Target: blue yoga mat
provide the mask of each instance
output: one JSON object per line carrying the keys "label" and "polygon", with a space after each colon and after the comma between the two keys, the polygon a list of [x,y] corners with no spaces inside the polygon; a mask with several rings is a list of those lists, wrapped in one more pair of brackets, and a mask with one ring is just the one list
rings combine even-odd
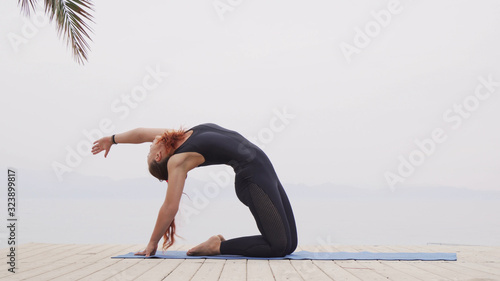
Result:
{"label": "blue yoga mat", "polygon": [[[285,259],[294,260],[409,260],[432,261],[456,261],[457,257],[455,253],[391,253],[369,252],[315,252],[303,251],[295,252],[284,257],[272,257],[268,258],[256,257],[250,257],[235,255],[200,256],[190,256],[186,255],[186,251],[157,251],[156,255],[147,258],[176,259],[244,259],[267,260],[281,260]],[[147,257],[135,255],[131,252],[127,254],[111,257],[114,258],[145,258]]]}

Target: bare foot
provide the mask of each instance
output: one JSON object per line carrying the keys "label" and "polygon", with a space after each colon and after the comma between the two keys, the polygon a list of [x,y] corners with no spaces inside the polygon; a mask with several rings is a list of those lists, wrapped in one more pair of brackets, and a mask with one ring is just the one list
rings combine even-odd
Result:
{"label": "bare foot", "polygon": [[226,240],[222,235],[218,234],[217,236],[219,237],[221,241],[226,241]]}
{"label": "bare foot", "polygon": [[187,255],[193,256],[212,255],[219,255],[220,253],[220,247],[221,241],[223,241],[220,236],[216,235],[215,235],[211,237],[206,241],[198,245],[193,248],[188,250]]}

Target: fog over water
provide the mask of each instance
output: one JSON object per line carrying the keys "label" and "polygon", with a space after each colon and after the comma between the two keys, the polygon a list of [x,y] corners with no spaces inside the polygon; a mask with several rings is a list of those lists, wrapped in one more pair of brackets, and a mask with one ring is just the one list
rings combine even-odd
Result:
{"label": "fog over water", "polygon": [[[370,190],[365,188],[328,185],[313,186],[285,184],[296,217],[300,243],[317,245],[328,244],[412,244],[419,245],[431,243],[478,245],[500,245],[500,223],[495,215],[500,211],[500,192],[474,191],[463,189],[436,187],[414,187],[395,190]],[[118,181],[99,179],[86,182],[84,177],[74,177],[74,185],[68,189],[68,185],[53,186],[47,194],[40,194],[34,181],[22,181],[26,188],[20,195],[20,217],[18,234],[21,242],[72,243],[129,243],[140,244],[147,243],[164,197],[166,185],[151,178],[128,181]],[[205,188],[209,182],[188,179],[179,214],[176,218],[180,237],[179,243],[196,244],[215,234],[224,234],[227,238],[257,234],[258,230],[248,209],[237,199],[231,181],[210,193]],[[229,170],[220,167],[214,172],[225,172]]]}

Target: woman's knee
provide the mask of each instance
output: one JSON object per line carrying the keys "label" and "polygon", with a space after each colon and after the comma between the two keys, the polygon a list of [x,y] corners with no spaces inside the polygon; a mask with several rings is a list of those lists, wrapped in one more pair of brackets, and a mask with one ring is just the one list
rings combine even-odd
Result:
{"label": "woman's knee", "polygon": [[270,248],[271,250],[270,256],[275,257],[282,257],[288,254],[289,249],[288,249],[286,240],[281,240],[281,241],[273,243]]}

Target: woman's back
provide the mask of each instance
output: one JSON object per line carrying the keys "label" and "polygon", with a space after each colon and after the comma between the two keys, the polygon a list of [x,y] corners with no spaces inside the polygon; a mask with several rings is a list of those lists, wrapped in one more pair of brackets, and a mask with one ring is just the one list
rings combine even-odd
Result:
{"label": "woman's back", "polygon": [[193,131],[192,135],[173,153],[176,154],[187,152],[196,152],[200,154],[205,158],[205,162],[199,166],[203,166],[221,164],[226,164],[232,166],[236,172],[240,171],[250,165],[256,164],[260,165],[264,164],[271,165],[269,160],[262,150],[235,131],[229,130],[212,123],[207,123],[193,127],[187,131]]}

